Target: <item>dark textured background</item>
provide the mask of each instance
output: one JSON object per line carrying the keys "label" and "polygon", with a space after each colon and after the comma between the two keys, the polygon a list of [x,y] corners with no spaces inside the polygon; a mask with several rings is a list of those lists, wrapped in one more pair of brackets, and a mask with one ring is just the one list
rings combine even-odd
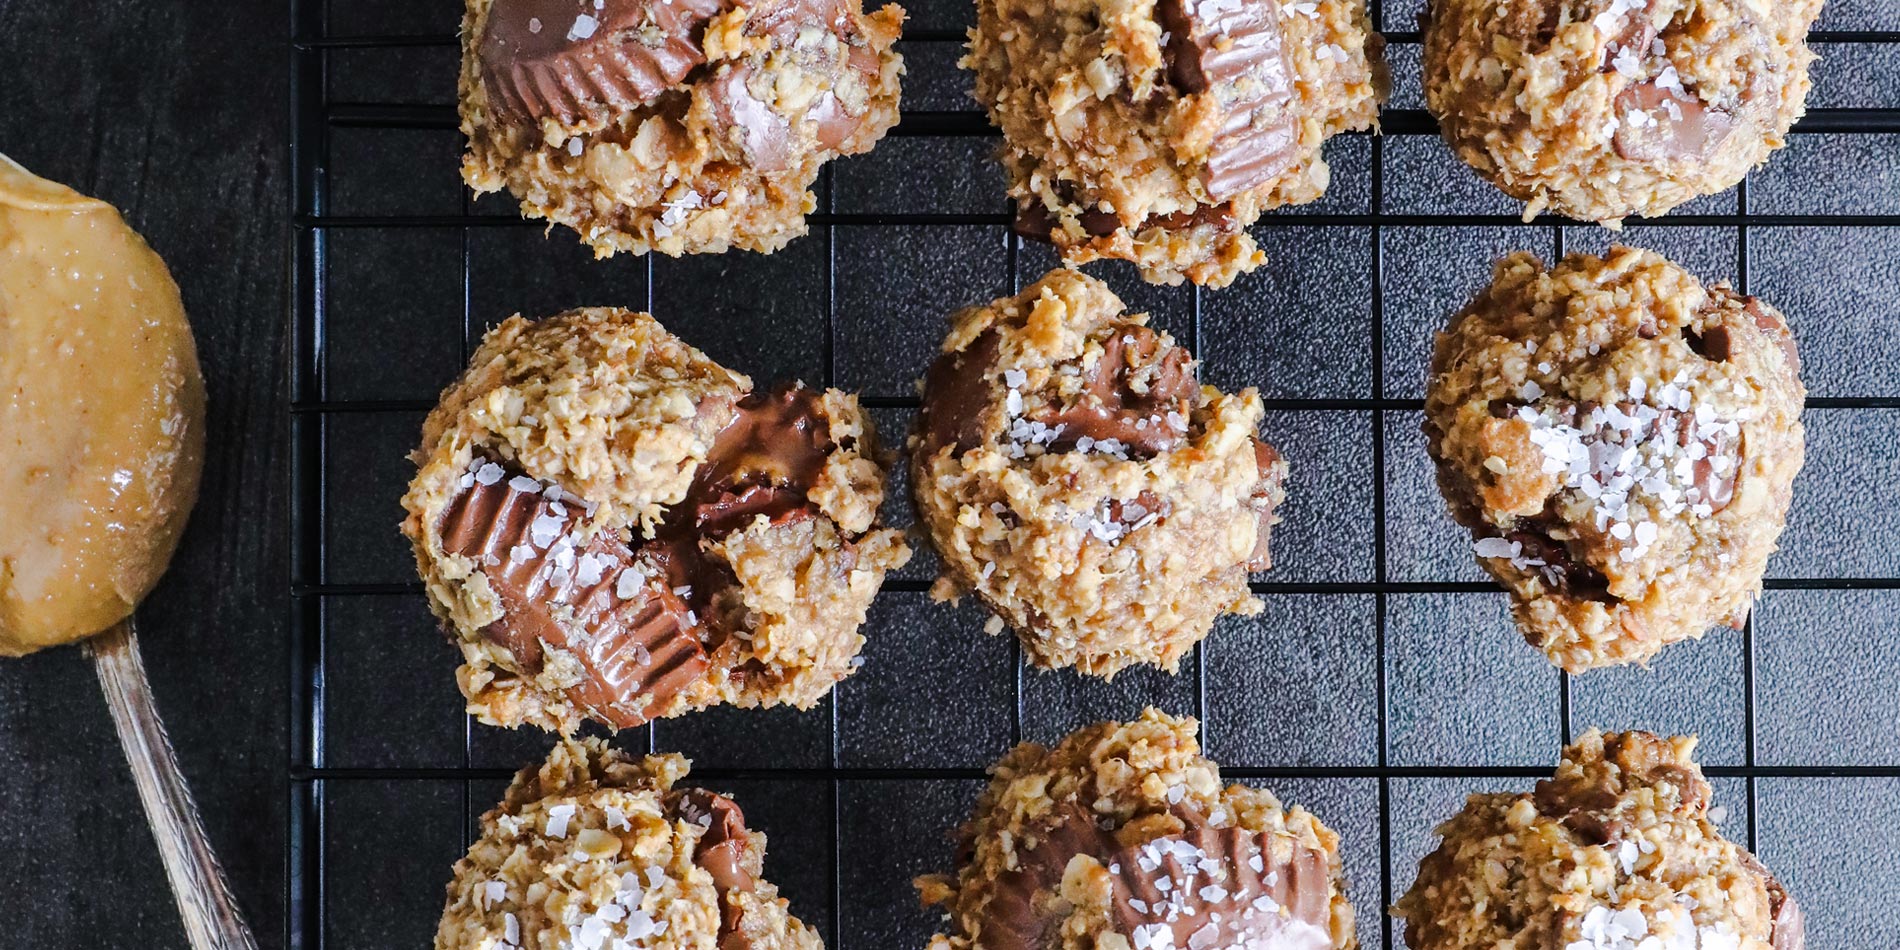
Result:
{"label": "dark textured background", "polygon": [[[115,203],[171,266],[193,320],[210,399],[207,460],[201,496],[171,573],[138,613],[144,653],[160,707],[243,908],[268,947],[283,945],[287,591],[284,436],[287,15],[283,3],[161,3],[130,0],[0,0],[0,150],[38,173]],[[0,666],[0,948],[178,947],[184,944],[167,884],[90,666],[76,649],[57,649]]]}
{"label": "dark textured background", "polygon": [[[1208,749],[1228,766],[1315,810],[1343,834],[1366,944],[1383,944],[1382,902],[1409,884],[1412,864],[1464,792],[1521,786],[1553,760],[1563,734],[1596,725],[1699,733],[1733,837],[1749,837],[1808,906],[1815,950],[1900,946],[1900,511],[1886,499],[1900,466],[1900,228],[1750,226],[1748,287],[1790,313],[1807,363],[1809,460],[1751,640],[1727,632],[1669,650],[1651,671],[1604,671],[1567,685],[1510,631],[1501,596],[1455,586],[1482,578],[1433,490],[1412,404],[1420,396],[1428,334],[1508,249],[1552,250],[1558,231],[1478,219],[1453,227],[1339,222],[1344,213],[1493,215],[1514,210],[1424,135],[1382,141],[1384,189],[1374,208],[1371,138],[1333,143],[1334,185],[1308,226],[1260,229],[1271,263],[1232,289],[1205,294],[1140,285],[1126,267],[1095,270],[1201,352],[1212,382],[1256,386],[1277,403],[1265,426],[1295,468],[1262,618],[1226,621],[1175,678],[1137,671],[1112,684],[1020,670],[1008,639],[981,637],[979,612],[931,605],[921,592],[931,559],[921,554],[873,609],[866,669],[812,713],[714,711],[623,736],[626,745],[683,749],[773,837],[769,873],[835,949],[917,948],[935,920],[915,907],[908,875],[948,866],[944,830],[968,811],[980,769],[1019,736],[1038,739],[1151,702],[1181,714],[1205,707]],[[511,224],[504,199],[469,204],[455,175],[459,141],[437,107],[406,129],[332,121],[307,157],[328,173],[324,228],[289,227],[287,5],[0,0],[0,152],[118,204],[173,266],[194,316],[213,403],[205,492],[171,578],[140,613],[148,665],[209,826],[263,946],[426,947],[450,866],[511,769],[538,757],[548,740],[468,724],[394,523],[419,417],[481,328],[518,309],[536,314],[585,303],[645,306],[715,357],[765,380],[793,375],[866,391],[889,433],[909,425],[909,383],[940,339],[945,311],[1030,281],[1051,263],[1045,250],[1012,251],[1001,225],[837,224],[772,255],[597,263],[565,233]],[[0,947],[182,946],[166,886],[89,669],[73,649],[0,666]],[[298,55],[326,72],[311,94],[330,103],[444,106],[452,100],[458,3],[330,0],[325,47]],[[904,136],[835,166],[821,206],[839,214],[999,211],[1002,191],[983,138]],[[1800,135],[1748,184],[1751,212],[1900,215],[1900,135]],[[916,0],[909,28],[906,109],[969,110],[953,36],[970,18],[965,0]],[[1900,109],[1900,43],[1823,44],[1811,106]],[[1624,239],[1658,248],[1707,278],[1739,278],[1737,227],[1634,227]],[[325,279],[296,368],[286,358],[287,233],[301,241]],[[1892,0],[1834,0],[1822,29],[1900,31]],[[1394,44],[1395,107],[1416,108],[1416,46]],[[290,533],[292,439],[322,478],[297,485],[311,516]],[[299,871],[326,872],[292,887],[285,878],[293,802]],[[1574,227],[1561,235],[1570,249],[1604,245],[1608,232]],[[1385,27],[1409,30],[1415,5],[1393,0]],[[1692,212],[1734,213],[1734,192],[1698,201]],[[375,33],[410,37],[386,48],[347,42]],[[290,682],[313,688],[293,712]]]}

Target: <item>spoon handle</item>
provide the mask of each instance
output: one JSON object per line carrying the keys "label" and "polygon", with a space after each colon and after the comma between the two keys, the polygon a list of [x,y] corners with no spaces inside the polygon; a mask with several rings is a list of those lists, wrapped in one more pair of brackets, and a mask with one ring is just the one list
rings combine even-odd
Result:
{"label": "spoon handle", "polygon": [[155,706],[130,618],[88,640],[86,652],[90,655],[172,887],[192,950],[255,950],[257,944],[242,917],[210,845]]}

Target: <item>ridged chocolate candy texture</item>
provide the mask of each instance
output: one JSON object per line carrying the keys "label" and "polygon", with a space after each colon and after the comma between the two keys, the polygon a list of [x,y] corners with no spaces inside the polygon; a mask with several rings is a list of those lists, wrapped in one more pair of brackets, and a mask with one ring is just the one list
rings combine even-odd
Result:
{"label": "ridged chocolate candy texture", "polygon": [[[567,690],[568,699],[619,729],[644,724],[652,708],[703,675],[710,665],[691,608],[667,586],[666,565],[639,557],[622,541],[603,531],[577,549],[571,542],[582,514],[576,501],[550,502],[539,484],[518,475],[507,475],[489,485],[475,481],[451,502],[439,527],[447,552],[478,560],[504,611],[483,633],[509,652],[530,676],[541,672],[547,649],[571,653],[581,665],[582,679]],[[641,578],[637,584],[621,581],[628,571]],[[537,521],[541,538],[554,537],[537,546]],[[557,619],[557,612],[571,618],[566,624]]]}
{"label": "ridged chocolate candy texture", "polygon": [[599,7],[577,0],[496,0],[490,5],[480,49],[483,77],[491,111],[504,119],[533,121],[549,116],[571,124],[596,108],[632,109],[653,100],[706,60],[698,40],[705,22],[729,6],[728,0],[607,0]]}
{"label": "ridged chocolate candy texture", "polygon": [[[735,7],[735,0],[608,0],[599,6],[580,0],[495,0],[489,10],[480,47],[483,80],[493,114],[505,120],[534,122],[550,116],[570,125],[601,109],[628,110],[645,106],[684,81],[707,62],[701,43],[707,21]],[[750,91],[762,67],[748,58],[721,64],[707,86],[712,117],[722,137],[742,148],[755,168],[782,172],[797,156],[790,123]],[[857,33],[851,0],[770,0],[755,7],[745,29],[749,35],[769,37],[778,48],[793,49],[802,32],[817,25],[839,37],[846,51],[845,66],[873,84],[881,68],[878,58]],[[816,123],[816,139],[824,148],[837,149],[858,130],[865,117],[850,115],[829,88],[813,101],[804,116]]]}
{"label": "ridged chocolate candy texture", "polygon": [[1223,201],[1275,178],[1295,161],[1298,120],[1292,110],[1294,90],[1284,51],[1279,4],[1270,0],[1159,0],[1156,14],[1169,38],[1167,54],[1171,82],[1184,94],[1214,93],[1222,103],[1222,125],[1211,146],[1202,175],[1203,184],[1215,201]]}
{"label": "ridged chocolate candy texture", "polygon": [[1088,809],[1072,804],[1063,809],[1034,844],[1018,846],[1018,868],[999,877],[975,938],[985,950],[1046,950],[1060,944],[1053,927],[1061,921],[1060,884],[1072,860],[1079,855],[1091,856],[1108,871],[1112,887],[1112,917],[1116,930],[1129,938],[1135,950],[1163,947],[1191,950],[1242,947],[1252,950],[1326,950],[1332,946],[1330,927],[1331,883],[1325,855],[1296,845],[1284,859],[1273,856],[1273,835],[1234,827],[1210,828],[1196,816],[1185,816],[1187,830],[1127,848]]}

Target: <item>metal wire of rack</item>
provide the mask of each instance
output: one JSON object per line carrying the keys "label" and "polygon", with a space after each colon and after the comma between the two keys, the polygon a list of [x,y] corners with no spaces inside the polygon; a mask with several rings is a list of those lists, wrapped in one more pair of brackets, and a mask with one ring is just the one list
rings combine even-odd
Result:
{"label": "metal wire of rack", "polygon": [[[344,338],[329,277],[334,236],[351,231],[447,233],[461,238],[460,364],[491,314],[475,312],[472,237],[489,229],[539,227],[510,213],[475,213],[464,194],[461,213],[332,213],[333,142],[338,132],[448,132],[457,126],[452,106],[332,98],[332,57],[354,51],[441,49],[452,58],[456,38],[449,32],[330,32],[333,0],[292,0],[291,251],[293,263],[291,419],[292,577],[287,946],[320,950],[368,942],[361,928],[342,933],[336,920],[362,910],[337,906],[358,883],[338,872],[332,799],[360,784],[460,786],[457,849],[516,764],[477,762],[478,726],[463,718],[460,762],[385,759],[371,766],[332,761],[325,724],[351,699],[331,690],[333,624],[343,602],[421,599],[412,580],[344,578],[330,567],[338,549],[331,526],[343,473],[334,468],[346,421],[368,417],[414,418],[433,404],[430,399],[336,397],[332,347]],[[1230,778],[1281,784],[1344,782],[1364,791],[1364,852],[1349,861],[1362,878],[1353,895],[1369,945],[1392,947],[1395,931],[1381,922],[1406,856],[1399,842],[1424,830],[1395,826],[1395,786],[1408,781],[1520,783],[1547,772],[1557,739],[1570,740],[1574,684],[1554,674],[1556,734],[1531,758],[1471,761],[1393,755],[1393,599],[1492,594],[1496,585],[1474,579],[1420,578],[1393,545],[1393,441],[1423,404],[1388,380],[1387,253],[1391,235],[1417,229],[1493,228],[1561,256],[1574,223],[1544,216],[1527,224],[1509,211],[1388,210],[1388,143],[1436,134],[1423,110],[1394,107],[1382,115],[1383,136],[1365,138],[1369,192],[1363,209],[1270,213],[1257,230],[1339,228],[1367,233],[1367,389],[1352,395],[1283,393],[1267,398],[1269,413],[1348,414],[1369,426],[1369,465],[1356,475],[1371,509],[1370,571],[1357,578],[1265,576],[1253,586],[1262,595],[1358,600],[1370,614],[1371,754],[1339,760],[1228,766]],[[810,914],[810,902],[829,903],[817,921],[831,946],[860,950],[874,938],[928,931],[928,915],[855,926],[849,906],[863,899],[845,855],[866,849],[852,839],[861,786],[907,790],[952,785],[951,818],[968,807],[983,768],[975,759],[957,765],[867,764],[848,753],[836,700],[811,714],[823,728],[815,757],[801,764],[754,763],[742,753],[693,777],[714,782],[793,782],[816,790],[817,808],[780,825],[807,839],[829,838],[829,862],[802,891],[788,887],[795,913]],[[984,229],[1002,236],[1008,287],[1025,282],[1029,250],[1007,234],[1008,212],[841,210],[835,163],[824,171],[822,199],[805,242],[822,245],[822,326],[805,328],[823,339],[817,358],[826,385],[840,382],[842,229]],[[1900,779],[1896,761],[1757,761],[1757,638],[1753,620],[1739,633],[1739,753],[1706,770],[1746,800],[1746,843],[1757,845],[1759,780]],[[1750,289],[1752,238],[1766,228],[1900,229],[1900,209],[1754,212],[1745,182],[1728,210],[1717,207],[1633,223],[1633,230],[1687,229],[1733,239],[1732,276],[1743,291]],[[1899,101],[1873,107],[1812,108],[1796,135],[1862,136],[1877,144],[1874,161],[1900,165]],[[974,107],[966,110],[907,110],[892,136],[962,139],[995,135]],[[1900,571],[1770,577],[1769,591],[1900,591]],[[1026,699],[1025,672],[1013,642],[992,670],[1008,681],[1007,740],[1020,741],[1042,701]],[[1891,60],[1900,48],[1900,29],[1820,30],[1813,42]],[[1209,644],[1203,644],[1173,688],[1182,708],[1210,722]],[[1205,361],[1219,359],[1203,310],[1215,293],[1190,288],[1175,328]],[[1900,392],[1838,392],[1809,399],[1814,411],[1900,411]],[[420,906],[439,897],[449,869],[444,859],[428,879],[400,881]],[[905,34],[909,49],[955,45],[964,39],[956,28],[925,28]],[[452,693],[447,653],[437,653],[415,694]],[[867,395],[865,404],[894,418],[915,407],[914,396]],[[597,301],[654,309],[656,261],[644,260],[643,299]],[[891,580],[885,594],[920,596],[928,581],[914,575]],[[809,858],[776,848],[767,868],[779,877]],[[636,747],[671,747],[649,726],[618,740]],[[940,312],[994,295],[975,288],[958,297],[931,302]],[[1395,50],[1418,42],[1416,33],[1386,32]],[[721,720],[729,740],[746,743],[739,720]],[[880,674],[875,660],[841,690]],[[1507,629],[1484,631],[1499,642],[1512,639]],[[692,325],[669,320],[691,341]]]}

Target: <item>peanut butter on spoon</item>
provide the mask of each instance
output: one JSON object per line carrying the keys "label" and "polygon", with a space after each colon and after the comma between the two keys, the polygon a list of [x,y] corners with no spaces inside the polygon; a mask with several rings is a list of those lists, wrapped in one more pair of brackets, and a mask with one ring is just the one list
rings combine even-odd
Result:
{"label": "peanut butter on spoon", "polygon": [[252,950],[255,946],[214,857],[152,700],[130,616],[167,568],[196,496],[202,467],[205,395],[192,335],[177,287],[165,265],[111,205],[35,176],[0,154],[0,656],[15,656],[85,639],[174,892],[188,938],[195,950]]}
{"label": "peanut butter on spoon", "polygon": [[204,436],[204,388],[179,291],[162,261],[109,205],[32,175],[0,154],[0,655],[15,656],[89,637],[126,618],[164,572],[197,494]]}

